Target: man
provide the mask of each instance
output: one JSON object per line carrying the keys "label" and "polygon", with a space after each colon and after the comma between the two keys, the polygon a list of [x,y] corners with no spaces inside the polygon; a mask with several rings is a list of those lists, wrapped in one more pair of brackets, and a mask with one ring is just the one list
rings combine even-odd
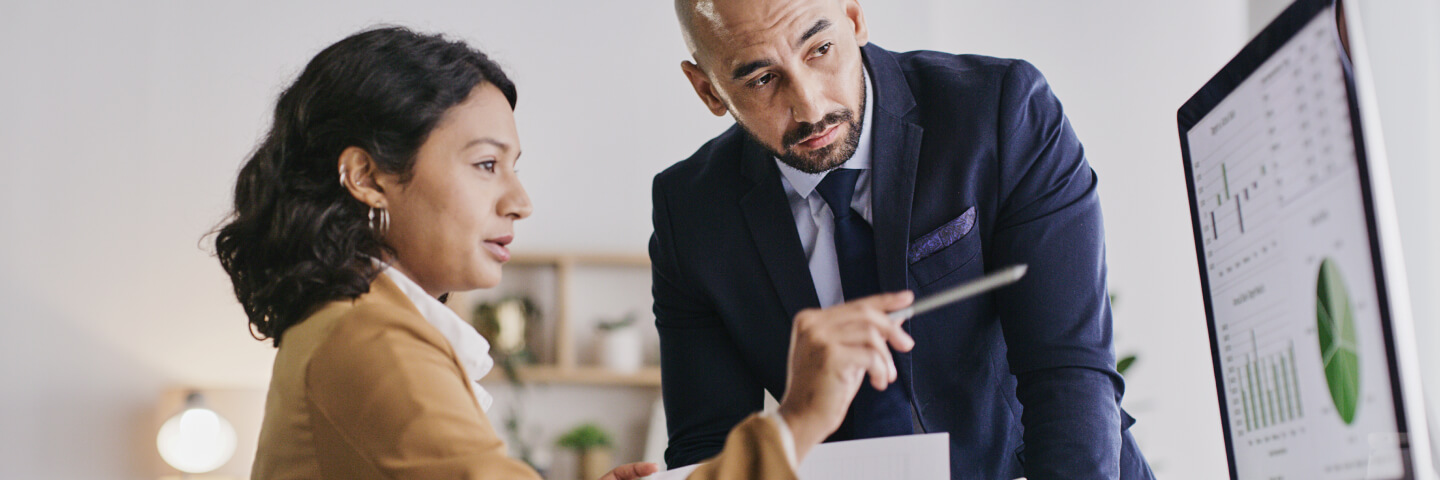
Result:
{"label": "man", "polygon": [[763,404],[763,389],[782,399],[791,320],[802,309],[827,306],[878,292],[910,289],[923,297],[1011,264],[1029,264],[1029,275],[1016,285],[915,318],[904,326],[918,342],[909,353],[894,353],[899,380],[884,391],[862,386],[834,440],[927,432],[950,433],[952,478],[1153,478],[1127,429],[1134,421],[1119,408],[1124,383],[1114,368],[1101,217],[1094,175],[1058,103],[1040,73],[1023,61],[930,52],[893,53],[869,44],[864,15],[855,0],[676,0],[677,13],[693,58],[681,67],[711,114],[732,116],[737,124],[654,179],[653,294],[662,351],[663,391],[671,439],[665,459],[672,467],[696,462],[718,453],[727,430]]}

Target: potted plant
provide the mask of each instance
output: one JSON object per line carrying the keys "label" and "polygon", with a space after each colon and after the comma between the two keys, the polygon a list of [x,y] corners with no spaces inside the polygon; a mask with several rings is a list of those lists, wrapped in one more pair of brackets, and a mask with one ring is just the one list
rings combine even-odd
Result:
{"label": "potted plant", "polygon": [[576,451],[579,456],[578,479],[585,480],[599,478],[609,472],[612,467],[611,452],[613,441],[609,434],[593,423],[587,423],[578,426],[560,437],[557,441],[557,446]]}
{"label": "potted plant", "polygon": [[643,364],[643,340],[641,332],[635,325],[638,317],[635,313],[631,312],[620,318],[612,320],[603,320],[597,324],[598,331],[596,348],[598,361],[602,366],[614,371],[624,373],[633,373],[639,371]]}

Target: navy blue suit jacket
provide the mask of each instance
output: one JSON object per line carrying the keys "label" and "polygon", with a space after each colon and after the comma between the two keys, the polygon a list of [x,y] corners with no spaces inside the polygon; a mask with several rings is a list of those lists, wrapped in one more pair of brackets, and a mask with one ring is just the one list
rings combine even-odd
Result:
{"label": "navy blue suit jacket", "polygon": [[[861,49],[874,84],[872,175],[873,226],[881,286],[885,291],[912,290],[922,297],[1010,264],[1028,263],[1030,273],[1018,284],[910,320],[906,325],[918,344],[899,367],[909,370],[905,383],[925,431],[950,434],[953,479],[1151,478],[1150,470],[1126,430],[1133,421],[1119,408],[1124,383],[1115,370],[1101,213],[1094,175],[1060,105],[1038,70],[1024,61],[923,51],[895,53],[870,45]],[[673,467],[701,461],[719,452],[730,429],[749,414],[762,409],[763,389],[782,399],[792,317],[802,309],[819,306],[807,262],[773,158],[736,125],[654,178],[652,257],[654,309],[661,342],[664,398],[670,437],[665,461]]]}

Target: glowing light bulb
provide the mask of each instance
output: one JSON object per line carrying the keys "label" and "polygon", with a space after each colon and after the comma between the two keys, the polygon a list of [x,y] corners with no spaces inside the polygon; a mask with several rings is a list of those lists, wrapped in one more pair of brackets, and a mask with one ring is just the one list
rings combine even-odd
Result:
{"label": "glowing light bulb", "polygon": [[213,471],[226,463],[234,454],[237,438],[233,427],[221,416],[200,404],[199,394],[192,394],[187,401],[187,408],[164,423],[157,436],[157,444],[160,455],[171,466],[185,473],[203,473]]}

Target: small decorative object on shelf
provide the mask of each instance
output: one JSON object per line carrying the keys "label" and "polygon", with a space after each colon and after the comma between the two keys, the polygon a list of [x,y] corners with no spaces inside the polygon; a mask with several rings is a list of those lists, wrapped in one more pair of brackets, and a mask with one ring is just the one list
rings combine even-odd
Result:
{"label": "small decorative object on shelf", "polygon": [[613,441],[610,435],[595,424],[588,423],[578,426],[560,437],[557,441],[557,446],[576,451],[579,456],[578,478],[582,480],[597,479],[609,472],[613,468],[610,449],[613,445]]}
{"label": "small decorative object on shelf", "polygon": [[476,328],[490,343],[492,355],[512,383],[521,383],[516,366],[531,362],[531,356],[526,340],[527,329],[538,317],[538,310],[532,301],[524,297],[508,297],[492,302],[478,303],[474,309],[472,321]]}
{"label": "small decorative object on shelf", "polygon": [[[607,387],[658,388],[661,380],[660,367],[646,362],[647,355],[654,355],[653,330],[646,327],[647,316],[642,314],[629,324],[639,337],[638,346],[610,350],[639,352],[639,366],[630,358],[607,367],[601,341],[591,337],[605,337],[603,330],[593,330],[594,323],[574,321],[577,317],[589,319],[625,311],[643,312],[650,306],[650,270],[648,253],[521,253],[517,252],[506,266],[505,280],[489,292],[460,292],[453,296],[450,305],[463,316],[470,317],[491,343],[497,366],[485,380],[487,384],[515,382],[516,377],[526,384],[562,384]],[[501,326],[500,304],[511,298],[521,299],[526,323],[522,331]]]}
{"label": "small decorative object on shelf", "polygon": [[598,332],[596,350],[599,363],[606,368],[616,372],[629,374],[640,371],[643,365],[643,341],[642,332],[635,326],[638,315],[632,312],[618,319],[599,322],[597,326]]}
{"label": "small decorative object on shelf", "polygon": [[522,429],[524,417],[522,398],[525,394],[524,381],[519,372],[519,365],[530,363],[532,359],[526,340],[527,327],[538,318],[538,310],[532,301],[524,297],[509,297],[490,302],[479,303],[475,306],[472,319],[473,325],[490,344],[491,354],[511,385],[511,400],[503,423],[514,445],[517,457],[542,473],[546,467],[536,460],[535,452]]}

